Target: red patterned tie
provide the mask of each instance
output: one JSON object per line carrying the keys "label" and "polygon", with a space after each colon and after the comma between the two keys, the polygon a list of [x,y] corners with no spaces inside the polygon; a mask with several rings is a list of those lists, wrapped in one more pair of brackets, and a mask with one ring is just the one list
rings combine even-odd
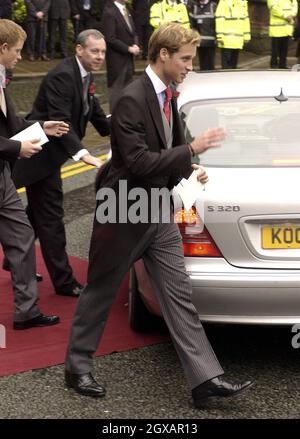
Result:
{"label": "red patterned tie", "polygon": [[164,94],[165,92],[165,100],[163,108],[163,110],[167,119],[168,123],[170,124],[171,115],[171,111],[170,102],[172,98],[172,92],[170,87],[169,86],[165,89]]}

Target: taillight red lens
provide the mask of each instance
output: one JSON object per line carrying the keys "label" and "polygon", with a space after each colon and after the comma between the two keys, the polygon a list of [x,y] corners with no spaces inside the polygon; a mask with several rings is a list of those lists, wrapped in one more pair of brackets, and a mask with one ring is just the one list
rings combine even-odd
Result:
{"label": "taillight red lens", "polygon": [[175,213],[175,221],[178,225],[183,240],[184,254],[185,256],[210,257],[221,257],[222,255],[213,240],[206,228],[201,225],[201,222],[194,207],[187,211],[183,209]]}

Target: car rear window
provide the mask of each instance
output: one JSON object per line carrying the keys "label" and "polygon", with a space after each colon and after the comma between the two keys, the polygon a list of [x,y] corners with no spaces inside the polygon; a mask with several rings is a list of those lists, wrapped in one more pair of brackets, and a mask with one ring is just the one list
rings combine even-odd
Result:
{"label": "car rear window", "polygon": [[255,98],[244,99],[197,101],[184,105],[180,111],[184,125],[186,138],[189,142],[208,128],[220,126],[225,128],[227,137],[220,148],[208,150],[199,157],[202,165],[209,166],[232,167],[257,167],[300,166],[300,98],[289,98],[281,103],[274,98]]}

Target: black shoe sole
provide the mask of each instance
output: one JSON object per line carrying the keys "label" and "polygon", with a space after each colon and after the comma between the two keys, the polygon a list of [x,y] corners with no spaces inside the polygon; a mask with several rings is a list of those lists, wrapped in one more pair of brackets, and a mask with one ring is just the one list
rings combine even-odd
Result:
{"label": "black shoe sole", "polygon": [[32,328],[37,327],[46,327],[55,325],[59,323],[60,321],[60,319],[57,320],[50,323],[44,324],[35,324],[33,325],[28,323],[28,324],[21,322],[14,322],[13,325],[13,329],[16,330],[23,330]]}
{"label": "black shoe sole", "polygon": [[94,398],[101,398],[105,397],[106,393],[100,394],[90,393],[90,392],[83,389],[76,388],[71,384],[70,384],[65,381],[65,384],[67,388],[71,389],[77,393],[84,396],[88,396]]}
{"label": "black shoe sole", "polygon": [[56,292],[55,294],[59,296],[70,297],[79,298],[80,296],[80,294],[76,295],[78,294],[63,293]]}
{"label": "black shoe sole", "polygon": [[217,402],[225,398],[227,399],[241,396],[248,389],[253,386],[254,382],[251,382],[250,384],[235,392],[228,395],[213,395],[206,398],[201,399],[197,400],[193,400],[193,403],[194,407],[199,409],[207,407],[210,403]]}

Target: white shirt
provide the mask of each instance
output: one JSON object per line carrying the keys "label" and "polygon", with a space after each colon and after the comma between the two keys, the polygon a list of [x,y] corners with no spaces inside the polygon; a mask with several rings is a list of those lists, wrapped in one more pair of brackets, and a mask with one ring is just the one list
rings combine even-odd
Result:
{"label": "white shirt", "polygon": [[0,65],[0,87],[5,88],[6,84],[5,79],[6,81],[6,71],[5,67],[1,64]]}
{"label": "white shirt", "polygon": [[7,111],[6,102],[5,96],[3,90],[6,86],[6,71],[5,67],[1,64],[0,65],[0,106],[5,116],[7,115]]}
{"label": "white shirt", "polygon": [[[89,153],[88,150],[83,148],[79,151],[73,156],[72,157],[74,161],[79,161],[84,155]],[[80,61],[77,56],[75,56],[80,72],[82,79],[82,80],[89,74],[82,65]]]}
{"label": "white shirt", "polygon": [[81,63],[78,57],[76,55],[75,57],[81,74],[82,79],[90,73],[86,71],[86,70]]}
{"label": "white shirt", "polygon": [[84,0],[83,3],[83,9],[86,10],[90,10],[91,7],[90,0]]}
{"label": "white shirt", "polygon": [[167,87],[164,83],[152,69],[150,65],[148,65],[145,71],[146,73],[149,77],[152,83],[156,93],[161,109],[163,109],[165,100],[165,91]]}
{"label": "white shirt", "polygon": [[115,6],[118,7],[118,8],[120,11],[123,16],[124,14],[126,9],[126,5],[124,5],[116,1],[114,1]]}

